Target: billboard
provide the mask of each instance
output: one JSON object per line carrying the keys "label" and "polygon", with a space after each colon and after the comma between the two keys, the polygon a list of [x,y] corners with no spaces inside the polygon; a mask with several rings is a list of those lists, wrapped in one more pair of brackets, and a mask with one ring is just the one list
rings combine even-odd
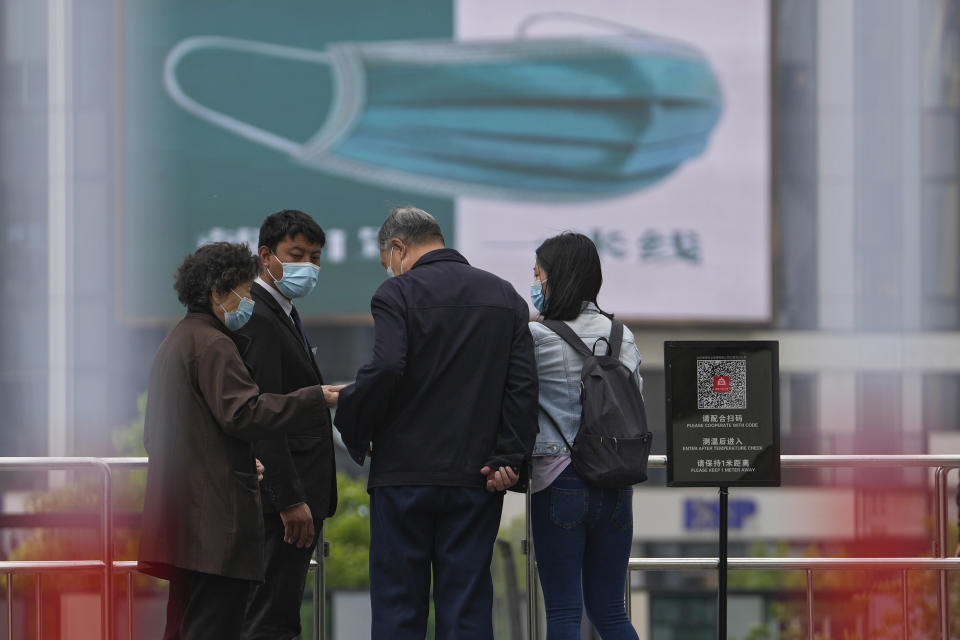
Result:
{"label": "billboard", "polygon": [[119,306],[124,318],[143,321],[181,314],[169,281],[181,258],[202,243],[219,239],[256,243],[257,229],[265,215],[283,208],[300,208],[314,215],[329,234],[319,291],[300,303],[304,315],[353,318],[367,315],[369,296],[383,278],[375,232],[391,206],[411,203],[436,215],[450,243],[475,264],[505,277],[524,293],[532,277],[534,249],[544,238],[570,228],[594,237],[605,265],[601,307],[633,320],[761,322],[770,318],[769,105],[769,10],[766,0],[739,0],[716,7],[694,0],[615,0],[589,7],[564,0],[466,2],[429,0],[412,3],[317,3],[309,0],[166,3],[126,0],[125,124],[126,178],[119,243],[124,256]]}

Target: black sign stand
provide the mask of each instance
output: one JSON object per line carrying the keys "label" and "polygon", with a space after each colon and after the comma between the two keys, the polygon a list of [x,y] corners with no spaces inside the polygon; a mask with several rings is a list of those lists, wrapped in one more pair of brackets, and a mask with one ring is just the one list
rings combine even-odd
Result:
{"label": "black sign stand", "polygon": [[774,341],[669,341],[664,344],[667,421],[667,485],[673,487],[717,487],[719,491],[719,546],[717,616],[718,639],[727,640],[729,487],[780,486],[779,381],[779,345]]}
{"label": "black sign stand", "polygon": [[727,570],[728,548],[728,486],[719,486],[719,555],[718,578],[718,640],[726,640],[727,636]]}

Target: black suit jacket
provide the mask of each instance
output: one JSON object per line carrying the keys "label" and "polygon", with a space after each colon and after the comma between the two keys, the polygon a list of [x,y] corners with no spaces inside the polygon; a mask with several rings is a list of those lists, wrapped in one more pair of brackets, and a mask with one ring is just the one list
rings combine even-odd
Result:
{"label": "black suit jacket", "polygon": [[[255,452],[266,468],[261,487],[264,512],[271,513],[305,501],[316,518],[330,517],[336,509],[337,496],[330,410],[324,409],[316,415],[317,428],[312,436],[283,437],[260,441],[255,444]],[[308,355],[294,323],[271,294],[255,281],[250,293],[256,304],[250,321],[238,332],[250,338],[250,345],[244,354],[244,360],[263,393],[288,393],[307,386],[323,383],[323,378],[312,355]]]}

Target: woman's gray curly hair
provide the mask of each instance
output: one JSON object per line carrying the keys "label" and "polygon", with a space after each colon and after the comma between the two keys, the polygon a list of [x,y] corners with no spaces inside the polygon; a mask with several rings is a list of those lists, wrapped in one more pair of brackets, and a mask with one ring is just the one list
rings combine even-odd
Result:
{"label": "woman's gray curly hair", "polygon": [[246,282],[252,281],[258,275],[260,266],[258,258],[254,256],[246,245],[223,242],[218,242],[202,246],[193,253],[186,257],[176,272],[174,279],[174,288],[181,303],[191,311],[210,311],[210,291],[222,294]]}

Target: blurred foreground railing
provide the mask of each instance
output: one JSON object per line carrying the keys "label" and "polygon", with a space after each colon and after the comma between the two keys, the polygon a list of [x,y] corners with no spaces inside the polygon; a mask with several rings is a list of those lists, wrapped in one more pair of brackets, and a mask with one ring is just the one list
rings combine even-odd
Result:
{"label": "blurred foreground railing", "polygon": [[[935,469],[934,479],[936,518],[933,558],[729,558],[728,567],[737,570],[801,570],[806,572],[808,628],[808,638],[813,638],[813,599],[812,574],[813,570],[900,569],[903,588],[903,609],[907,608],[907,570],[938,570],[939,576],[937,604],[940,639],[949,640],[949,601],[947,571],[960,569],[960,558],[948,558],[947,474],[951,469],[960,468],[960,455],[794,455],[781,457],[781,465],[786,468],[873,468],[914,467]],[[133,634],[133,595],[132,582],[137,563],[131,561],[117,562],[113,561],[112,469],[141,469],[146,467],[147,458],[22,458],[0,457],[0,470],[22,470],[45,471],[88,469],[99,471],[102,482],[100,518],[101,526],[102,557],[98,559],[67,561],[34,561],[0,562],[0,572],[7,576],[7,638],[13,640],[13,575],[36,575],[37,579],[35,588],[37,636],[41,637],[41,597],[42,576],[50,574],[75,573],[101,573],[103,578],[101,620],[103,638],[114,639],[114,608],[112,573],[125,573],[127,577],[127,610],[128,638]],[[718,558],[630,558],[629,570],[716,570],[720,564]],[[322,532],[318,558],[310,564],[314,571],[313,618],[313,639],[322,640],[325,635],[323,596],[325,591],[324,548]],[[527,557],[528,587],[528,639],[538,639],[535,588],[538,583],[532,550],[528,541],[524,546]],[[666,456],[649,456],[650,467],[665,467]],[[903,637],[908,638],[907,616],[904,615]],[[628,578],[626,593],[628,613],[630,592]],[[532,540],[527,517],[527,541]]]}
{"label": "blurred foreground railing", "polygon": [[[102,480],[101,507],[99,513],[102,548],[102,558],[94,560],[56,561],[30,561],[0,562],[0,574],[6,575],[7,623],[7,640],[14,640],[13,575],[35,575],[35,610],[36,638],[42,638],[41,596],[43,575],[74,573],[102,573],[101,631],[102,638],[114,639],[114,599],[112,573],[125,573],[127,580],[127,638],[133,639],[133,604],[133,575],[138,564],[134,561],[113,561],[114,523],[112,497],[112,469],[129,470],[146,469],[148,459],[143,457],[103,458],[63,457],[0,457],[0,471],[11,470],[55,471],[85,469],[98,469]],[[322,640],[325,634],[325,607],[321,605],[325,589],[324,560],[326,549],[322,527],[315,557],[309,564],[314,575],[313,596],[313,640]]]}
{"label": "blurred foreground railing", "polygon": [[[934,480],[936,516],[932,558],[728,558],[728,568],[738,570],[802,570],[806,572],[807,636],[809,640],[814,639],[812,574],[814,570],[854,570],[901,569],[903,620],[902,632],[904,640],[909,638],[908,617],[907,570],[938,570],[937,613],[940,640],[950,640],[949,599],[947,571],[960,569],[960,558],[948,558],[948,530],[947,474],[952,469],[960,468],[960,455],[785,455],[780,458],[782,468],[883,468],[906,467],[935,469]],[[630,558],[625,597],[628,616],[631,610],[630,571],[718,570],[719,558]],[[526,543],[528,582],[533,588],[528,589],[528,636],[533,639],[539,638],[536,611],[536,591],[537,580],[534,554]],[[667,456],[663,455],[650,455],[649,466],[656,468],[666,467]],[[527,541],[532,539],[529,522],[529,497],[528,493],[527,514]]]}
{"label": "blurred foreground railing", "polygon": [[112,475],[110,467],[104,459],[77,457],[48,458],[44,457],[22,457],[18,458],[0,457],[0,470],[20,470],[49,471],[83,469],[99,470],[102,482],[101,493],[101,526],[102,556],[99,560],[81,561],[13,562],[0,562],[0,569],[7,577],[7,639],[13,640],[13,574],[29,574],[37,576],[35,589],[37,637],[42,639],[41,592],[43,574],[50,573],[80,572],[87,573],[102,573],[103,583],[102,587],[101,630],[105,638],[113,638],[113,620],[112,557],[113,539],[112,506]]}

